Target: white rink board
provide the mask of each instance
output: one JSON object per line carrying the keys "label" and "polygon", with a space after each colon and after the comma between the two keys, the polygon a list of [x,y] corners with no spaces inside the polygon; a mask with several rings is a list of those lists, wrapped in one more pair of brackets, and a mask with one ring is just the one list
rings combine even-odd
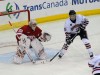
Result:
{"label": "white rink board", "polygon": [[[74,42],[69,48],[68,52],[65,55],[61,60],[58,60],[57,58],[53,61],[49,63],[43,64],[34,65],[30,62],[31,63],[26,63],[19,65],[3,63],[0,63],[0,74],[3,75],[93,75],[91,74],[91,70],[88,66],[88,62],[87,64],[89,58],[88,53],[85,48],[82,42],[79,37],[77,37]],[[57,21],[45,23],[43,25],[39,25],[39,27],[40,27],[45,31],[47,31],[51,33],[52,34],[52,38],[50,42],[44,43],[42,44],[46,47],[44,48],[51,48],[55,50],[56,49],[61,49],[62,46],[64,42],[64,40],[65,36],[64,38],[63,26],[65,22],[65,20],[61,20]],[[94,16],[88,16],[87,18],[89,19],[90,23],[88,27],[87,28],[88,32],[89,36],[88,34],[94,53],[96,54],[100,54],[100,28],[99,30],[100,26],[100,15],[96,15]],[[4,31],[0,32],[0,35],[1,35],[0,38],[0,40],[1,38],[0,43],[4,41],[7,42],[13,42],[17,41],[15,39],[15,32],[14,34],[13,30],[8,30],[10,31]],[[3,54],[11,52],[16,51],[16,46],[11,47],[10,45],[10,47],[0,48],[0,54]]]}
{"label": "white rink board", "polygon": [[[73,9],[77,11],[91,10],[96,9],[100,9],[100,0],[21,0],[23,1],[18,0],[14,1],[16,0],[7,0],[5,1],[1,1],[0,4],[0,11],[6,11],[6,7],[8,10],[9,8],[12,4],[12,10],[18,10],[18,8],[21,10],[25,9],[29,9],[31,12],[31,18],[37,18],[49,16],[60,14],[68,13],[69,10]],[[10,3],[8,7],[7,6],[8,3]],[[39,7],[36,7],[37,6]]]}

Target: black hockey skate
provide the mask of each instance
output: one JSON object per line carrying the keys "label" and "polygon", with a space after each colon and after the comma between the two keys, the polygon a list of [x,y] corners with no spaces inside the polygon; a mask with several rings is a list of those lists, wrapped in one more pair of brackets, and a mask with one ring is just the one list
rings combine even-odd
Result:
{"label": "black hockey skate", "polygon": [[63,58],[61,57],[65,54],[61,53],[58,55],[59,58]]}
{"label": "black hockey skate", "polygon": [[89,52],[90,58],[91,58],[95,57],[94,56],[92,51],[90,54]]}

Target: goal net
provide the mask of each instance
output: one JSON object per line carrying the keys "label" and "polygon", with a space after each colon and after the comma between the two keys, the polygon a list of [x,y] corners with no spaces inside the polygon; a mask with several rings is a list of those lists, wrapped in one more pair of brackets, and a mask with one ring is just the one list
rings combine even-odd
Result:
{"label": "goal net", "polygon": [[17,10],[19,11],[6,12],[8,11],[2,12],[0,12],[0,26],[3,26],[1,28],[5,27],[4,28],[6,29],[0,29],[1,30],[10,29],[11,28],[8,22],[9,22],[10,20],[13,25],[13,27],[20,27],[20,26],[28,24],[28,22],[30,19],[30,14],[29,10]]}
{"label": "goal net", "polygon": [[[24,25],[27,25],[30,20],[30,14],[29,10],[15,10],[17,11],[8,12],[6,11],[0,12],[0,31],[5,30],[13,28],[12,27],[13,26],[13,27],[16,31],[15,27],[16,28],[20,27]],[[1,40],[0,43],[0,47],[11,45],[12,45],[12,41],[10,42],[5,41]],[[10,37],[12,35],[7,36],[7,34],[5,34],[6,37]],[[11,24],[10,26],[9,21],[13,24],[12,25],[11,27]],[[0,39],[3,39],[2,35],[1,37],[0,35]],[[6,39],[5,38],[5,40],[6,40]]]}

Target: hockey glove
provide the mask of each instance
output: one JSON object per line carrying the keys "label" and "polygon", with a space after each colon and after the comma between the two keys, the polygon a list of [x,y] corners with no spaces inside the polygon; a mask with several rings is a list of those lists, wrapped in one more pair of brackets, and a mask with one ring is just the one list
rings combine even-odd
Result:
{"label": "hockey glove", "polygon": [[45,31],[43,36],[46,41],[52,40],[51,39],[51,35],[48,33],[46,32]]}
{"label": "hockey glove", "polygon": [[45,32],[37,39],[40,39],[38,40],[42,42],[46,42],[50,40],[51,40],[51,35],[49,33]]}
{"label": "hockey glove", "polygon": [[87,26],[81,25],[83,24],[80,24],[80,28],[83,29],[87,28],[85,27]]}
{"label": "hockey glove", "polygon": [[87,28],[86,27],[89,23],[90,22],[86,19],[83,20],[85,21],[82,21],[81,25],[80,23],[80,28],[83,29]]}

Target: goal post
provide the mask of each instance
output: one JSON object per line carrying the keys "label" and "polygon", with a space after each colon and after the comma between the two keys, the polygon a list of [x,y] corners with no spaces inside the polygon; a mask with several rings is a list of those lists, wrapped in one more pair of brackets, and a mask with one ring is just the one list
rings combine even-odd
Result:
{"label": "goal post", "polygon": [[30,11],[28,10],[14,10],[16,11],[8,12],[6,11],[0,12],[0,31],[4,30],[11,29],[11,25],[10,27],[9,22],[10,20],[11,22],[12,23],[14,28],[21,27],[19,26],[27,25],[30,20]]}

